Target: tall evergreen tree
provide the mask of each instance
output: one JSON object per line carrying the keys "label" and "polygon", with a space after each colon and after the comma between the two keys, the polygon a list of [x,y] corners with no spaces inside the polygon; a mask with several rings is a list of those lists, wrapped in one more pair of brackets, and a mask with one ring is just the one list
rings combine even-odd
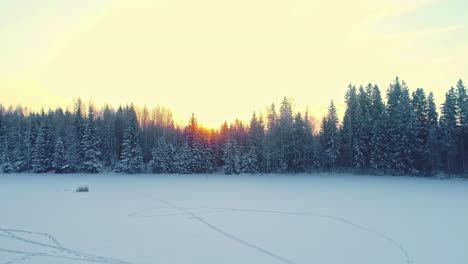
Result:
{"label": "tall evergreen tree", "polygon": [[457,110],[457,122],[460,128],[458,137],[460,141],[458,145],[459,158],[461,165],[461,170],[465,175],[468,171],[467,164],[467,159],[466,154],[468,145],[466,138],[468,134],[468,97],[467,92],[462,80],[460,79],[457,83],[456,87],[457,105],[456,112]]}
{"label": "tall evergreen tree", "polygon": [[352,167],[354,162],[353,161],[354,153],[353,148],[353,140],[356,136],[356,132],[359,113],[360,110],[357,95],[356,88],[350,84],[347,91],[345,96],[346,106],[346,110],[343,119],[343,125],[340,131],[340,157],[340,165],[346,167]]}
{"label": "tall evergreen tree", "polygon": [[175,172],[182,174],[188,174],[192,172],[192,154],[191,149],[186,141],[178,150],[176,153],[175,158]]}
{"label": "tall evergreen tree", "polygon": [[440,125],[441,127],[441,145],[442,159],[441,161],[444,167],[446,172],[450,173],[454,173],[458,172],[458,165],[456,161],[457,153],[457,124],[456,109],[457,111],[456,102],[456,90],[452,87],[446,94],[445,102],[442,106]]}
{"label": "tall evergreen tree", "polygon": [[285,96],[280,107],[280,113],[278,121],[279,139],[279,153],[280,171],[284,172],[293,170],[294,163],[294,152],[292,144],[293,132],[293,114],[291,102]]}
{"label": "tall evergreen tree", "polygon": [[101,167],[99,159],[100,153],[98,149],[98,138],[94,116],[94,110],[90,105],[88,112],[88,116],[85,123],[85,128],[82,141],[83,155],[84,153],[83,160],[82,171],[89,173],[97,173]]}
{"label": "tall evergreen tree", "polygon": [[32,158],[32,167],[34,172],[39,173],[43,173],[49,171],[51,168],[52,159],[51,154],[53,153],[52,148],[51,132],[50,121],[50,117],[43,112],[40,119],[40,125],[38,129],[34,144],[34,155]]}
{"label": "tall evergreen tree", "polygon": [[242,154],[240,170],[243,173],[249,173],[254,174],[259,172],[258,162],[257,157],[257,155],[254,148],[250,146],[250,149],[244,153]]}
{"label": "tall evergreen tree", "polygon": [[177,171],[174,166],[176,162],[176,151],[173,145],[169,143],[163,142],[158,143],[160,144],[152,150],[152,158],[148,164],[149,168],[152,172],[159,173],[172,173]]}
{"label": "tall evergreen tree", "polygon": [[322,159],[323,159],[322,163],[325,168],[334,168],[338,160],[340,153],[340,140],[338,136],[338,119],[335,106],[332,100],[328,110],[328,115],[324,118],[322,122],[321,133]]}
{"label": "tall evergreen tree", "polygon": [[412,95],[412,104],[414,116],[414,120],[415,124],[413,129],[414,129],[413,149],[413,153],[414,166],[415,170],[428,175],[430,167],[429,152],[428,138],[429,128],[429,116],[428,108],[429,106],[425,94],[424,90],[422,88],[418,88]]}
{"label": "tall evergreen tree", "polygon": [[384,170],[389,166],[386,162],[388,155],[386,151],[386,140],[387,136],[386,131],[386,119],[385,106],[382,100],[381,94],[379,89],[377,85],[374,85],[369,91],[371,102],[370,114],[371,131],[371,136],[369,144],[370,160],[370,167],[376,171]]}
{"label": "tall evergreen tree", "polygon": [[434,97],[432,91],[428,97],[428,111],[427,121],[428,129],[427,141],[429,156],[429,161],[430,163],[428,173],[431,174],[438,168],[438,156],[440,147],[439,143],[440,139],[438,115],[435,102],[434,101]]}
{"label": "tall evergreen tree", "polygon": [[302,117],[300,113],[297,113],[295,116],[292,131],[291,143],[292,159],[290,167],[291,167],[290,171],[301,172],[305,171],[306,167],[306,154],[307,138],[308,128]]}
{"label": "tall evergreen tree", "polygon": [[139,126],[135,111],[133,105],[127,109],[127,128],[125,129],[123,142],[122,145],[122,152],[119,164],[116,171],[123,172],[132,174],[134,173],[138,173],[142,171],[144,166],[143,162],[142,149],[140,145],[139,136]]}
{"label": "tall evergreen tree", "polygon": [[228,140],[225,145],[223,151],[223,157],[224,165],[223,167],[225,174],[239,174],[241,171],[241,167],[240,152],[237,143],[234,139],[228,139]]}
{"label": "tall evergreen tree", "polygon": [[70,168],[70,165],[67,159],[65,152],[64,144],[62,138],[58,138],[56,142],[55,148],[54,150],[52,166],[56,174],[57,173],[62,173],[69,172]]}
{"label": "tall evergreen tree", "polygon": [[257,170],[263,171],[265,170],[264,157],[263,153],[264,149],[265,129],[263,124],[263,120],[261,118],[257,118],[256,113],[254,112],[251,119],[249,128],[248,137],[248,143],[250,150],[254,152],[254,156],[253,160],[257,163],[253,165],[259,169]]}
{"label": "tall evergreen tree", "polygon": [[265,159],[264,157],[265,163],[265,172],[276,172],[280,167],[280,161],[279,140],[278,117],[276,111],[275,105],[273,104],[267,108],[267,130],[265,136],[265,148],[264,153]]}
{"label": "tall evergreen tree", "polygon": [[388,90],[387,115],[387,127],[388,137],[387,152],[389,155],[390,167],[397,173],[407,173],[411,170],[413,165],[412,154],[412,143],[414,119],[408,89],[404,81],[400,82],[398,76]]}

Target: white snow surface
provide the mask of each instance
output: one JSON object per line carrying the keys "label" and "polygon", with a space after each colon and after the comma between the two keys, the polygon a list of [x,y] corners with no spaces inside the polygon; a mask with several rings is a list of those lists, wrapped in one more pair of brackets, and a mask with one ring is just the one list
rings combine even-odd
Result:
{"label": "white snow surface", "polygon": [[[0,174],[0,264],[23,263],[82,263],[139,264],[172,263],[235,264],[244,263],[351,264],[397,264],[414,263],[419,264],[468,263],[468,180],[441,180],[422,178],[336,174],[270,175],[126,175],[109,173],[92,175],[80,174]],[[78,193],[74,190],[81,185],[89,186],[89,193]]]}

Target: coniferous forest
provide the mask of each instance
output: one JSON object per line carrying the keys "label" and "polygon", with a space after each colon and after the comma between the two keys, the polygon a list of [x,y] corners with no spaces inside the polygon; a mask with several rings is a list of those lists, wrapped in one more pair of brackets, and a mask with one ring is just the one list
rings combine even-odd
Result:
{"label": "coniferous forest", "polygon": [[397,77],[383,94],[377,85],[349,86],[345,95],[346,110],[342,119],[338,116],[334,103],[330,103],[328,113],[317,127],[313,127],[309,113],[294,112],[290,99],[285,97],[279,106],[273,104],[268,107],[266,113],[254,113],[249,123],[237,120],[229,125],[226,121],[218,130],[202,128],[193,114],[186,127],[176,126],[170,111],[163,107],[137,109],[134,105],[122,106],[116,109],[106,105],[98,111],[94,105],[86,105],[79,99],[75,101],[73,110],[57,109],[31,113],[20,107],[0,107],[0,162],[2,172],[67,173],[75,172],[94,173],[110,170],[125,173],[210,173],[222,169],[227,174],[252,173],[295,173],[325,170],[340,170],[375,174],[431,176],[437,173],[466,174],[468,170],[468,101],[466,88],[461,80],[446,92],[444,103],[439,107],[435,104],[433,95],[419,88],[410,93],[406,84]]}

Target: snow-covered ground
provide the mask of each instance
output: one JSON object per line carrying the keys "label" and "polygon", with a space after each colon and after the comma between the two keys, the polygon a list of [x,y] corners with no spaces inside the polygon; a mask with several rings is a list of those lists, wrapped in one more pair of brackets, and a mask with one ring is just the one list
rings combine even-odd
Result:
{"label": "snow-covered ground", "polygon": [[[120,264],[191,263],[215,264],[263,263],[378,264],[418,263],[423,264],[468,263],[468,180],[443,180],[403,177],[384,177],[322,174],[314,175],[131,175],[109,174],[88,175],[78,174],[64,175],[44,174],[0,174],[0,263],[101,263]],[[89,185],[90,193],[75,193],[75,189],[82,185]]]}

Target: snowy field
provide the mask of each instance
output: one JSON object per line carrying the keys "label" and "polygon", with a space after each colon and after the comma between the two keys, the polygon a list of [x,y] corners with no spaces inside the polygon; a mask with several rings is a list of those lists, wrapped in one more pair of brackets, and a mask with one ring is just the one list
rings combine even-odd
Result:
{"label": "snowy field", "polygon": [[[235,176],[217,175],[130,175],[108,174],[89,175],[77,174],[72,175],[0,174],[0,264],[13,263],[100,263],[121,264],[190,263],[217,264],[262,263],[335,264],[396,264],[400,263],[441,264],[468,263],[468,180],[443,180],[403,177],[384,177],[322,174],[316,175],[240,175]],[[89,185],[90,193],[75,193],[75,189],[82,185]]]}

